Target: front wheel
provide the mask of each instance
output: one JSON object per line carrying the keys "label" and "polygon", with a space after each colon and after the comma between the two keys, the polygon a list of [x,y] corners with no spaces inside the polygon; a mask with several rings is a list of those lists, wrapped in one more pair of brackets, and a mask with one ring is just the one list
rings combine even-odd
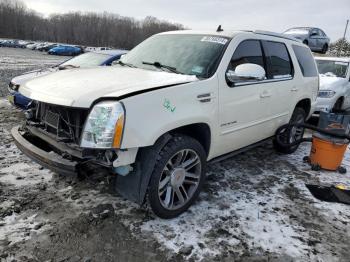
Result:
{"label": "front wheel", "polygon": [[[302,127],[294,127],[289,131],[291,132],[287,132],[287,129],[283,134],[283,130],[282,132],[281,137],[285,142],[292,143],[299,140],[303,138],[304,132],[304,128]],[[305,110],[301,108],[298,107],[294,109],[292,116],[290,120],[290,124],[302,124],[305,122],[306,116]],[[275,140],[274,138],[273,143],[275,150],[281,153],[286,154],[290,154],[295,152],[299,146],[300,145],[296,145],[289,147],[284,147],[277,143],[276,138]]]}
{"label": "front wheel", "polygon": [[196,140],[188,136],[180,135],[172,138],[161,151],[156,161],[155,167],[152,174],[148,190],[148,201],[153,212],[159,217],[169,219],[177,216],[184,212],[191,206],[198,196],[205,180],[206,162],[206,154],[201,144]]}

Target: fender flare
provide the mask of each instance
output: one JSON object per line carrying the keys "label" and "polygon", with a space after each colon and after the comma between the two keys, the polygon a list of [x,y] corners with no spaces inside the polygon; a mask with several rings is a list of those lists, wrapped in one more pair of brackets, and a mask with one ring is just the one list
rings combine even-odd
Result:
{"label": "fender flare", "polygon": [[134,169],[132,172],[125,176],[117,176],[116,181],[115,188],[117,192],[127,199],[137,203],[137,204],[142,205],[144,202],[148,187],[151,176],[157,159],[159,154],[162,149],[168,142],[172,137],[170,134],[166,133],[158,139],[154,145],[142,148],[139,149],[137,156],[136,161],[133,167]]}

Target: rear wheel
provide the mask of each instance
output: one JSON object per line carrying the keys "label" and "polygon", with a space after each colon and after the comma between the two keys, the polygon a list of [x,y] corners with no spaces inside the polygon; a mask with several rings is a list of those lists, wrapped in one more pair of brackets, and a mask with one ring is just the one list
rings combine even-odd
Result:
{"label": "rear wheel", "polygon": [[[282,139],[286,141],[288,141],[288,143],[292,143],[299,140],[303,137],[304,133],[304,128],[302,127],[293,127],[291,131],[289,132],[285,132],[285,134],[283,134],[283,130],[281,135],[283,136]],[[296,107],[293,113],[291,118],[290,123],[291,124],[295,123],[302,124],[305,122],[306,116],[305,110],[299,107]],[[286,154],[290,154],[296,151],[299,146],[300,145],[296,145],[289,147],[282,147],[274,138],[273,143],[275,150],[281,153]]]}
{"label": "rear wheel", "polygon": [[322,49],[321,53],[324,54],[328,51],[328,46],[329,45],[325,44]]}
{"label": "rear wheel", "polygon": [[181,135],[173,137],[161,151],[155,165],[151,178],[148,190],[148,201],[153,212],[158,216],[162,218],[172,218],[178,216],[189,208],[199,195],[202,186],[205,179],[206,161],[206,154],[201,144],[196,140],[190,137]]}

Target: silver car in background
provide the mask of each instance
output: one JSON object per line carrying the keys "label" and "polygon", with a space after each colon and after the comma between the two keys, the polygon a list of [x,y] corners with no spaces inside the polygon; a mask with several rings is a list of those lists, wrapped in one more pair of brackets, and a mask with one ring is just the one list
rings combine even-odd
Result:
{"label": "silver car in background", "polygon": [[327,51],[329,47],[330,39],[324,32],[324,31],[318,28],[306,27],[296,27],[286,30],[283,34],[290,36],[292,36],[300,40],[305,44],[308,45],[313,52],[319,52],[325,54]]}

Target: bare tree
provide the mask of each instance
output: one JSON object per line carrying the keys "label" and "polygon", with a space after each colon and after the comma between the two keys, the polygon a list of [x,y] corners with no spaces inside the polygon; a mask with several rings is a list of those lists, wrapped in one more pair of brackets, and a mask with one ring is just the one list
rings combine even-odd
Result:
{"label": "bare tree", "polygon": [[160,20],[154,17],[147,17],[143,20],[136,20],[130,17],[125,17],[106,12],[102,13],[88,13],[72,12],[64,14],[54,14],[47,18],[29,9],[19,0],[0,0],[0,37],[4,38],[8,38],[32,40],[39,40],[52,42],[67,43],[88,46],[106,46],[129,49],[133,47],[148,37],[159,32],[183,29],[182,25]]}

